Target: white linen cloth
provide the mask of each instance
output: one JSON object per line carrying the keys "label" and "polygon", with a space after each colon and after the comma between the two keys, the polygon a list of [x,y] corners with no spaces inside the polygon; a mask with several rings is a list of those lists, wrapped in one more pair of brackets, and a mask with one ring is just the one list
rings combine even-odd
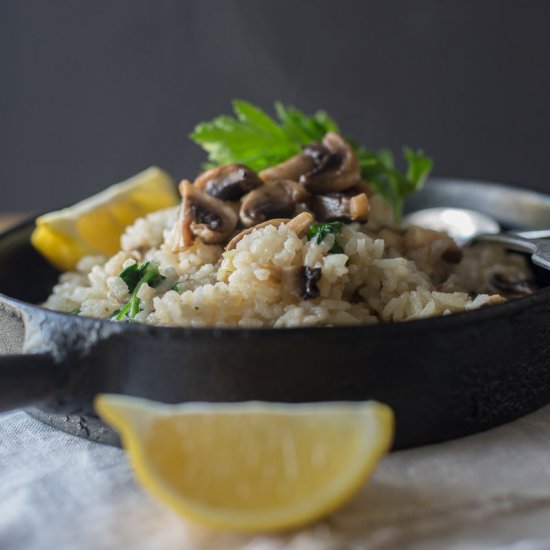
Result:
{"label": "white linen cloth", "polygon": [[393,453],[384,458],[374,477],[353,501],[329,518],[309,528],[282,535],[248,536],[212,532],[187,523],[155,501],[135,481],[123,450],[90,442],[55,430],[42,424],[20,411],[0,415],[0,546],[1,550],[95,549],[149,549],[268,550],[451,549],[455,550],[492,549],[535,550],[550,549],[550,410],[549,406],[525,418],[485,433],[442,444]]}

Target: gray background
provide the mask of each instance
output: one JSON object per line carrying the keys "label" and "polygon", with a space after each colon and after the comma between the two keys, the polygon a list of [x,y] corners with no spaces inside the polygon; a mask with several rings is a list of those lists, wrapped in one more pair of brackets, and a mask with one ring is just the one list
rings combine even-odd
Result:
{"label": "gray background", "polygon": [[548,172],[550,112],[550,1],[482,1],[222,0],[94,0],[2,0],[0,7],[0,210],[45,210],[80,199],[155,163],[167,169],[177,178],[193,176],[204,155],[185,137],[197,122],[228,111],[230,99],[238,96],[269,108],[275,98],[307,110],[326,108],[346,131],[370,147],[410,145],[423,148],[436,159],[435,173],[506,181],[550,191]]}

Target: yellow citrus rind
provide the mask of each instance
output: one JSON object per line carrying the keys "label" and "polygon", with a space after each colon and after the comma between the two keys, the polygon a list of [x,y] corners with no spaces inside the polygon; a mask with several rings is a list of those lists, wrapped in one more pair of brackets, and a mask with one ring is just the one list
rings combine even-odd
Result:
{"label": "yellow citrus rind", "polygon": [[100,395],[94,404],[101,418],[119,432],[139,481],[157,498],[185,517],[210,527],[246,532],[280,531],[306,525],[331,513],[351,498],[370,476],[379,460],[390,448],[393,437],[393,414],[390,408],[378,402],[296,404],[251,402],[230,404],[192,403],[180,405],[165,405],[137,398],[113,395]]}
{"label": "yellow citrus rind", "polygon": [[115,185],[70,207],[43,215],[37,218],[36,227],[31,236],[32,244],[49,262],[62,271],[73,270],[82,256],[100,254],[106,256],[114,255],[120,248],[120,238],[125,228],[138,218],[154,211],[176,205],[179,199],[173,180],[167,173],[156,167],[152,167],[123,182]]}

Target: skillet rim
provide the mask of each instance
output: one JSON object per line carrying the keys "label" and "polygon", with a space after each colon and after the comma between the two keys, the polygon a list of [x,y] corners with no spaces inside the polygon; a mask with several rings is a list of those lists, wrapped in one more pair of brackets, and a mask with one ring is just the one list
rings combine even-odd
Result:
{"label": "skillet rim", "polygon": [[177,334],[188,336],[211,333],[217,336],[233,334],[249,335],[260,334],[264,335],[295,334],[305,333],[310,334],[325,334],[328,330],[332,334],[340,332],[363,334],[369,330],[369,334],[383,333],[391,336],[394,331],[401,332],[405,331],[412,332],[429,330],[429,326],[437,325],[433,328],[449,330],[457,326],[463,326],[489,321],[493,318],[504,316],[508,313],[526,309],[539,302],[550,301],[550,287],[546,287],[532,295],[485,307],[467,311],[462,311],[446,315],[415,319],[407,321],[387,322],[370,325],[355,325],[283,327],[279,328],[265,327],[235,327],[231,326],[209,327],[181,327],[150,325],[143,323],[117,323],[108,319],[83,316],[76,316],[72,314],[48,309],[43,307],[16,299],[0,293],[0,302],[10,305],[20,311],[28,310],[35,311],[54,319],[65,320],[71,319],[73,323],[92,324],[96,327],[98,322],[105,326],[117,326],[122,331],[129,333],[136,332],[161,333],[167,336]]}
{"label": "skillet rim", "polygon": [[[117,323],[109,319],[84,316],[77,316],[73,314],[48,309],[36,304],[17,299],[0,292],[0,301],[8,304],[20,311],[25,309],[65,321],[69,319],[78,323],[101,323],[104,327],[113,323],[126,333],[138,332],[159,333],[168,336],[178,334],[189,336],[210,334],[219,335],[240,334],[244,336],[256,334],[293,334],[308,333],[313,335],[329,331],[333,334],[341,332],[363,334],[369,330],[369,334],[383,333],[389,336],[395,331],[401,332],[405,331],[412,332],[428,330],[433,325],[440,330],[451,329],[457,325],[462,326],[490,320],[491,318],[505,316],[507,312],[526,309],[539,302],[550,301],[550,285],[537,291],[531,295],[472,310],[406,321],[377,323],[372,325],[356,325],[281,327],[240,327],[236,326],[192,327],[179,327],[150,325],[143,323]],[[531,188],[512,184],[473,179],[446,177],[434,177],[429,179],[430,185],[457,183],[467,186],[473,184],[488,186],[492,188],[523,193],[537,199],[542,199],[550,205],[550,195]],[[31,226],[40,214],[31,214],[23,220],[0,233],[0,241]]]}

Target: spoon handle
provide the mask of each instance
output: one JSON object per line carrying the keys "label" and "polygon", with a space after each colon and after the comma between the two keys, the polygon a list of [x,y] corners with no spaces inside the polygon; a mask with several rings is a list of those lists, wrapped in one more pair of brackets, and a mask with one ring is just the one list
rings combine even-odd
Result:
{"label": "spoon handle", "polygon": [[490,242],[502,244],[508,249],[531,254],[532,262],[541,267],[550,270],[550,240],[539,238],[526,238],[520,235],[512,233],[501,233],[497,234],[486,234],[477,236],[475,241]]}
{"label": "spoon handle", "polygon": [[520,236],[527,239],[546,239],[550,238],[550,229],[545,229],[541,230],[535,230],[521,231],[513,232],[513,234]]}

